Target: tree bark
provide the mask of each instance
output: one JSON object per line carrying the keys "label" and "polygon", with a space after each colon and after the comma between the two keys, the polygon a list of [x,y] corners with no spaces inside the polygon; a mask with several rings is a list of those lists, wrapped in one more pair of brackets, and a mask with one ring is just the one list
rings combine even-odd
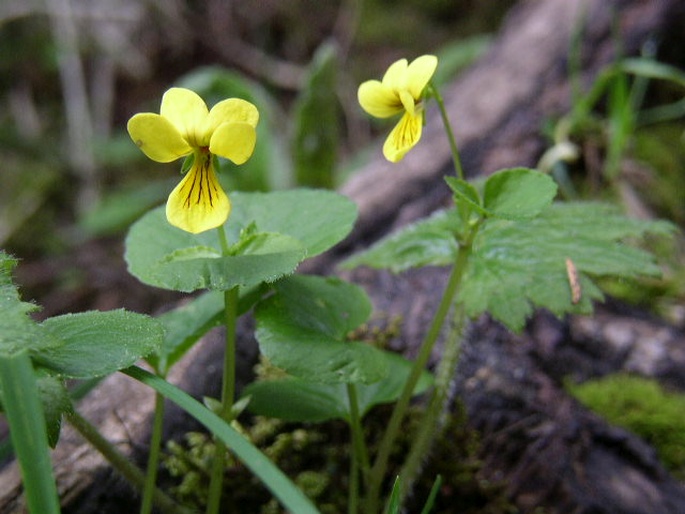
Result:
{"label": "tree bark", "polygon": [[[566,396],[558,381],[565,373],[583,369],[583,378],[620,369],[644,372],[683,386],[683,334],[652,320],[617,316],[609,311],[600,316],[559,321],[540,313],[523,336],[515,337],[485,317],[470,329],[456,379],[456,391],[468,410],[469,423],[482,433],[483,478],[505,481],[509,495],[525,513],[540,507],[551,513],[685,513],[685,490],[657,463],[653,450],[629,433],[610,427]],[[615,55],[612,27],[618,25],[624,54],[636,54],[649,37],[682,38],[684,7],[681,0],[540,0],[523,2],[513,9],[488,54],[442,92],[468,175],[488,174],[505,167],[534,166],[546,145],[540,130],[545,119],[565,112],[569,108],[568,52],[573,31],[582,20],[582,82],[585,87]],[[348,241],[302,268],[317,273],[332,272],[340,259],[402,225],[425,216],[451,201],[442,177],[450,173],[450,151],[436,111],[429,109],[422,141],[398,165],[384,162],[378,145],[377,155],[341,189],[359,205],[360,218]],[[378,311],[403,318],[402,332],[394,345],[408,355],[413,356],[438,301],[447,274],[444,269],[430,268],[397,275],[360,268],[344,276],[366,287]],[[107,378],[96,391],[82,402],[80,410],[127,454],[144,455],[154,397],[151,393],[120,374]],[[132,496],[99,455],[67,428],[52,458],[66,513],[108,512],[105,498],[110,492]],[[210,367],[222,345],[210,337],[175,369],[175,381],[195,395],[212,394],[218,382]],[[0,470],[0,514],[22,512],[20,478],[15,463]],[[632,359],[608,337],[617,322],[630,337]],[[241,342],[245,354],[242,369],[249,370],[255,356],[254,343],[247,335]],[[668,333],[661,341],[663,352],[650,362],[644,357],[655,344],[654,334]],[[186,430],[177,417],[171,417],[177,429]]]}
{"label": "tree bark", "polygon": [[655,320],[639,319],[609,311],[593,317],[578,317],[560,321],[545,313],[538,313],[523,336],[515,336],[485,318],[473,326],[464,349],[457,375],[457,393],[465,403],[469,424],[478,430],[482,438],[483,478],[503,481],[509,495],[523,512],[532,512],[542,506],[549,513],[593,513],[636,514],[685,512],[685,487],[666,472],[657,459],[654,449],[632,434],[610,425],[584,408],[564,391],[563,378],[582,380],[614,372],[638,373],[682,386],[685,371],[682,352],[685,337],[683,333]]}

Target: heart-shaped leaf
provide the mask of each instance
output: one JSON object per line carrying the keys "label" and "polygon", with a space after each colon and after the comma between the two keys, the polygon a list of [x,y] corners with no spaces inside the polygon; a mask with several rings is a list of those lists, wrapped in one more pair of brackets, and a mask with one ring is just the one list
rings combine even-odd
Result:
{"label": "heart-shaped leaf", "polygon": [[267,193],[231,193],[232,213],[224,228],[227,238],[233,245],[229,254],[223,255],[217,229],[193,235],[170,225],[162,207],[149,212],[133,225],[127,237],[125,258],[130,272],[144,283],[163,288],[188,292],[203,288],[225,290],[238,286],[251,287],[274,281],[291,273],[303,259],[325,251],[348,234],[356,217],[356,206],[346,198],[334,192],[307,190],[295,190]]}
{"label": "heart-shaped leaf", "polygon": [[146,316],[121,310],[103,312],[93,311],[49,318],[40,325],[46,330],[59,342],[53,346],[41,350],[32,354],[34,361],[51,372],[68,378],[88,378],[102,376],[130,366],[143,357],[158,350],[163,340],[163,330],[158,321]]}
{"label": "heart-shaped leaf", "polygon": [[554,180],[547,175],[538,171],[526,168],[513,168],[499,171],[490,176],[485,183],[483,201],[485,209],[490,216],[508,219],[522,219],[534,217],[551,204],[557,192],[557,186]]}
{"label": "heart-shaped leaf", "polygon": [[[294,377],[288,377],[279,379],[258,381],[246,387],[243,393],[243,397],[250,397],[249,410],[256,414],[279,418],[289,421],[308,422],[320,422],[333,419],[351,420],[350,404],[346,384],[314,382]],[[374,406],[397,400],[411,371],[412,363],[395,353],[382,352],[388,366],[388,372],[384,378],[371,384],[356,384],[359,413],[363,416]],[[429,373],[424,371],[413,393],[421,394],[433,383],[433,376]]]}
{"label": "heart-shaped leaf", "polygon": [[370,301],[361,288],[336,278],[326,278],[314,276],[292,276],[275,284],[276,293],[258,305],[255,311],[257,323],[256,335],[262,353],[276,366],[295,376],[316,382],[370,383],[380,380],[387,372],[387,363],[379,350],[365,343],[346,340],[347,334],[369,318],[371,310]]}

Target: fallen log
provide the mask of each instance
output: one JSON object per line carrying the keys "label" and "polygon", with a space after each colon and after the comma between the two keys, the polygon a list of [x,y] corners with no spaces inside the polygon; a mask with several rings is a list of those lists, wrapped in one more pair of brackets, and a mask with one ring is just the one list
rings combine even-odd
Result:
{"label": "fallen log", "polygon": [[[516,338],[486,318],[475,324],[465,342],[457,379],[457,393],[468,410],[469,423],[482,432],[483,477],[505,482],[509,495],[524,512],[543,507],[545,512],[668,513],[685,512],[684,488],[662,469],[650,448],[630,434],[610,427],[569,398],[558,383],[562,371],[553,365],[559,352],[590,335],[580,329],[601,318],[576,319],[560,322],[541,315],[524,335]],[[586,86],[614,56],[612,26],[615,19],[620,29],[624,54],[635,54],[650,36],[682,37],[683,4],[677,0],[542,0],[523,2],[513,9],[488,54],[443,92],[465,165],[471,176],[511,166],[534,166],[545,146],[539,130],[544,119],[568,109],[569,89],[567,62],[571,34],[581,18],[585,20],[581,79]],[[430,110],[422,141],[400,164],[392,165],[382,159],[380,152],[341,189],[359,204],[359,223],[343,246],[305,267],[313,272],[331,272],[339,260],[397,227],[427,215],[450,201],[441,176],[450,173],[450,151],[435,112]],[[378,311],[403,317],[403,329],[394,346],[411,356],[416,350],[447,276],[442,269],[427,269],[394,276],[386,272],[360,269],[345,275],[368,290]],[[52,457],[66,513],[121,512],[129,507],[107,502],[112,495],[135,502],[130,490],[95,452],[70,430],[66,430]],[[153,402],[152,394],[121,375],[110,376],[80,407],[83,413],[126,453],[144,457]],[[210,366],[221,346],[209,339],[195,349],[175,371],[175,381],[195,395],[212,394],[218,381]],[[0,514],[22,512],[20,478],[13,463],[0,470]],[[246,337],[240,343],[245,352],[243,369],[249,370],[254,359],[254,342]],[[167,432],[189,429],[174,416]],[[611,346],[598,329],[592,344]],[[645,321],[641,329],[649,333],[662,325]],[[651,341],[647,338],[635,338],[635,352]]]}
{"label": "fallen log", "polygon": [[[656,321],[638,320],[613,313],[605,313],[595,318],[580,317],[562,321],[540,312],[522,336],[515,336],[486,319],[475,324],[465,346],[457,375],[459,397],[463,399],[470,425],[477,429],[482,438],[483,478],[501,481],[522,512],[533,512],[538,507],[549,513],[588,512],[623,514],[676,513],[685,511],[685,487],[665,471],[652,447],[632,434],[610,425],[584,408],[565,392],[562,378],[586,379],[614,372],[631,372],[662,379],[683,375],[682,346],[685,342],[685,334]],[[589,346],[593,355],[590,365],[580,364],[589,357]]]}

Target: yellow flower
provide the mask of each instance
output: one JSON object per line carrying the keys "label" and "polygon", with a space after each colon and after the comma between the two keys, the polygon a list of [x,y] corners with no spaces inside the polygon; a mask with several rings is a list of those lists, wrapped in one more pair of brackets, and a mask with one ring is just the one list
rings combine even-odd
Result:
{"label": "yellow flower", "polygon": [[424,90],[434,73],[437,66],[437,57],[430,55],[422,55],[410,63],[405,59],[398,60],[390,66],[383,77],[382,81],[370,80],[361,84],[358,90],[358,100],[363,109],[372,116],[380,118],[385,118],[404,112],[403,116],[387,138],[383,147],[383,153],[390,162],[398,162],[419,140],[421,136],[424,116],[423,105],[421,101]]}
{"label": "yellow flower", "polygon": [[256,140],[256,127],[259,117],[258,109],[249,102],[235,98],[223,100],[209,110],[203,100],[195,92],[182,88],[171,88],[163,96],[159,114],[141,113],[135,115],[128,121],[127,129],[133,141],[152,160],[165,163],[193,154],[193,160],[191,168],[169,196],[166,207],[167,220],[173,225],[191,233],[198,233],[222,225],[230,214],[231,205],[218,180],[214,167],[214,155],[221,156],[237,164],[245,163],[252,154]]}

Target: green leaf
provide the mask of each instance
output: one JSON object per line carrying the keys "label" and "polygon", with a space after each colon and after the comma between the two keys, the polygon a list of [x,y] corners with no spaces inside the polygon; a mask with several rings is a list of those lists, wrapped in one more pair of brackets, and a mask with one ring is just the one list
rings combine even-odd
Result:
{"label": "green leaf", "polygon": [[316,382],[370,383],[381,379],[387,373],[387,364],[380,351],[362,342],[346,341],[347,334],[367,320],[371,312],[371,303],[361,288],[336,278],[326,278],[314,276],[292,276],[275,284],[276,293],[259,304],[254,312],[257,323],[256,335],[262,353],[276,366],[295,376]]}
{"label": "green leaf", "polygon": [[244,463],[279,500],[288,511],[300,514],[320,514],[311,502],[293,483],[286,475],[273,464],[271,460],[247,440],[244,436],[187,394],[162,379],[151,374],[139,368],[131,367],[123,372],[154,389],[186,411],[227,445],[230,450]]}
{"label": "green leaf", "polygon": [[164,209],[156,209],[147,214],[133,226],[126,241],[126,258],[130,272],[144,283],[168,289],[189,292],[201,289],[229,290],[236,286],[252,287],[263,282],[271,282],[292,272],[305,256],[306,250],[300,241],[282,234],[264,234],[257,252],[248,246],[249,253],[243,254],[222,256],[219,250],[220,244],[215,230],[196,235],[185,232],[172,226],[167,222]]}
{"label": "green leaf", "polygon": [[321,422],[333,419],[348,419],[348,410],[346,406],[347,393],[345,384],[324,384],[292,377],[259,381],[247,386],[243,391],[242,396],[251,399],[247,409],[254,414],[296,422]]}
{"label": "green leaf", "polygon": [[385,512],[385,514],[399,514],[401,511],[401,503],[402,499],[401,488],[401,481],[399,476],[397,476],[394,482],[392,490],[388,502]]}
{"label": "green leaf", "polygon": [[444,266],[454,262],[459,248],[454,234],[462,228],[461,218],[456,211],[452,209],[438,212],[426,219],[406,226],[377,243],[365,251],[355,254],[341,264],[341,268],[348,269],[363,265],[375,268],[386,268],[397,273],[413,267],[430,266]]}
{"label": "green leaf", "polygon": [[308,77],[300,95],[294,105],[294,128],[293,153],[296,184],[301,186],[331,188],[335,185],[334,173],[337,160],[337,150],[339,146],[339,111],[337,91],[338,52],[335,45],[325,41],[317,50],[310,66]]}
{"label": "green leaf", "polygon": [[267,193],[232,193],[233,210],[226,225],[229,240],[237,240],[241,228],[245,227],[254,222],[260,231],[278,233],[290,236],[298,240],[305,246],[308,258],[322,253],[341,241],[350,233],[357,216],[357,209],[355,204],[345,196],[332,191],[308,189],[296,189]]}
{"label": "green leaf", "polygon": [[13,446],[19,462],[22,474],[24,492],[30,513],[56,514],[60,512],[58,497],[50,461],[45,419],[41,406],[36,377],[27,351],[20,351],[10,355],[0,354],[0,388]]}
{"label": "green leaf", "polygon": [[25,349],[34,350],[59,343],[31,319],[28,314],[38,309],[36,305],[21,301],[18,291],[12,281],[12,272],[18,262],[4,252],[0,250],[0,354],[9,355],[19,352]]}
{"label": "green leaf", "polygon": [[659,62],[651,58],[644,58],[636,57],[624,59],[618,63],[617,68],[622,71],[640,76],[645,78],[658,79],[670,81],[685,87],[685,72],[678,68],[664,63]]}
{"label": "green leaf", "polygon": [[433,508],[437,495],[440,490],[443,481],[441,475],[437,475],[428,497],[424,506],[420,514],[430,514]]}
{"label": "green leaf", "polygon": [[49,444],[53,449],[58,442],[61,428],[63,414],[72,409],[71,399],[63,381],[56,377],[46,375],[38,377],[37,384],[40,398],[44,413]]}
{"label": "green leaf", "polygon": [[272,253],[279,250],[282,247],[287,248],[293,238],[275,233],[254,233],[242,232],[238,242],[230,248],[230,254],[235,255],[262,255]]}
{"label": "green leaf", "polygon": [[[259,381],[246,386],[243,397],[250,397],[249,410],[256,414],[279,418],[289,421],[308,422],[320,422],[332,419],[340,419],[350,422],[351,416],[346,384],[320,383],[293,377]],[[392,402],[398,399],[411,371],[412,363],[396,353],[382,352],[388,366],[388,371],[385,377],[378,381],[370,384],[356,384],[360,414],[364,416],[373,406]],[[432,383],[432,375],[424,371],[413,393],[422,394]]]}
{"label": "green leaf", "polygon": [[88,378],[106,375],[131,365],[143,357],[158,350],[163,340],[163,331],[161,325],[153,318],[123,310],[104,312],[92,311],[49,318],[40,325],[60,342],[33,354],[34,361],[50,371],[64,377],[77,378]]}
{"label": "green leaf", "polygon": [[[409,361],[400,355],[392,352],[383,351],[382,353],[387,363],[388,368],[388,372],[384,378],[377,382],[370,384],[356,384],[360,414],[365,415],[373,406],[394,402],[399,398],[406,383],[411,373],[413,362]],[[433,383],[433,375],[427,371],[423,371],[413,391],[414,395],[423,394]]]}
{"label": "green leaf", "polygon": [[479,193],[475,186],[469,182],[465,180],[452,177],[445,177],[445,181],[453,192],[455,197],[455,204],[463,203],[480,214],[486,214],[486,212],[482,205],[482,201]]}
{"label": "green leaf", "polygon": [[175,309],[160,315],[157,319],[163,326],[165,335],[163,344],[158,355],[153,354],[148,357],[148,361],[160,372],[165,373],[184,355],[186,351],[208,331],[212,328],[220,324],[220,319],[223,308],[223,293],[216,291],[209,291],[194,299],[190,302]]}
{"label": "green leaf", "polygon": [[557,191],[557,186],[554,180],[547,175],[535,170],[524,168],[515,168],[496,172],[486,180],[483,200],[485,209],[490,216],[507,219],[522,219],[536,216],[553,201]]}
{"label": "green leaf", "polygon": [[[625,217],[613,206],[595,203],[578,203],[554,204],[535,219],[514,221],[491,219],[484,224],[474,241],[473,250],[458,297],[465,306],[468,315],[474,317],[486,311],[515,331],[522,330],[526,318],[537,307],[547,308],[559,316],[569,312],[588,313],[592,311],[592,300],[602,299],[602,294],[591,278],[600,276],[633,277],[641,275],[656,276],[661,273],[652,255],[645,251],[628,245],[626,239],[642,237],[645,233],[668,234],[672,229],[668,223],[636,220]],[[566,262],[567,258],[571,260],[577,272],[581,293],[579,301],[574,304]]]}
{"label": "green leaf", "polygon": [[176,250],[166,255],[161,262],[171,262],[188,261],[196,259],[216,259],[222,256],[220,252],[213,248],[205,246],[196,246],[194,247],[189,247]]}
{"label": "green leaf", "polygon": [[125,258],[130,272],[144,283],[163,288],[188,292],[203,288],[227,290],[239,285],[246,288],[274,281],[293,272],[305,256],[311,257],[328,249],[348,234],[356,217],[356,206],[346,198],[334,192],[307,190],[295,190],[269,193],[231,193],[233,209],[225,228],[229,241],[233,241],[232,255],[221,256],[219,238],[216,229],[194,235],[169,225],[162,207],[150,212],[133,225],[127,237]]}
{"label": "green leaf", "polygon": [[127,237],[125,258],[130,272],[144,283],[158,287],[186,292],[202,289],[228,290],[236,286],[251,287],[262,282],[273,281],[292,272],[305,256],[306,251],[301,242],[291,237],[279,234],[264,235],[267,241],[262,240],[261,253],[255,253],[221,256],[217,231],[210,231],[200,234],[191,234],[170,225],[166,219],[164,208],[159,208],[150,212],[134,224]]}

